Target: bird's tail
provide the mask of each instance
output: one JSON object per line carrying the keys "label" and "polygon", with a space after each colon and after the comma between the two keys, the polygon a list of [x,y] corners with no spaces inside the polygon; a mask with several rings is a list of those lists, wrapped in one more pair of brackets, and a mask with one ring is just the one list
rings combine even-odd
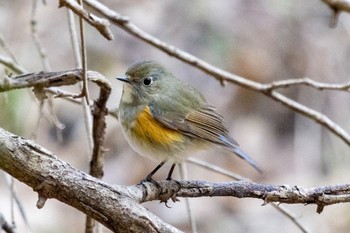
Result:
{"label": "bird's tail", "polygon": [[258,167],[256,162],[248,155],[242,150],[239,147],[238,143],[234,140],[232,138],[228,137],[221,136],[220,138],[221,142],[225,145],[226,148],[244,160],[260,173],[263,173],[261,169]]}
{"label": "bird's tail", "polygon": [[228,149],[244,160],[255,169],[260,173],[263,173],[261,169],[258,167],[256,162],[248,155],[242,150],[238,147],[231,147]]}

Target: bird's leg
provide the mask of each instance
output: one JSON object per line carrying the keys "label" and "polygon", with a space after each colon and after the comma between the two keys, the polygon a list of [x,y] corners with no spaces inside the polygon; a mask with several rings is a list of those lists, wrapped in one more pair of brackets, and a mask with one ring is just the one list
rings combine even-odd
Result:
{"label": "bird's leg", "polygon": [[172,178],[171,177],[173,172],[176,165],[176,163],[173,163],[171,167],[167,176],[166,180],[172,180]]}
{"label": "bird's leg", "polygon": [[148,174],[144,180],[141,181],[150,181],[150,182],[154,181],[152,177],[165,163],[167,161],[165,160],[163,161]]}

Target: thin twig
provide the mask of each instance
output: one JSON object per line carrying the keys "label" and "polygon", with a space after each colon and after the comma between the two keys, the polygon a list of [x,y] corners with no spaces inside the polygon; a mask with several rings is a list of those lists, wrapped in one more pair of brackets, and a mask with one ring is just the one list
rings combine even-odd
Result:
{"label": "thin twig", "polygon": [[[85,97],[86,103],[88,105],[90,105],[89,100],[89,93],[87,85],[87,60],[86,49],[85,36],[84,21],[82,17],[79,17],[80,35],[81,55],[82,66],[83,76],[83,83],[82,92],[80,96],[83,97]],[[78,0],[81,7],[83,8],[83,5],[82,0]]]}
{"label": "thin twig", "polygon": [[15,227],[8,223],[5,219],[5,218],[1,212],[0,213],[0,231],[2,230],[7,233],[13,233],[17,232],[15,231]]}
{"label": "thin twig", "polygon": [[59,3],[59,7],[66,7],[70,9],[85,19],[90,25],[94,27],[108,40],[113,40],[113,35],[109,28],[109,21],[105,19],[101,18],[98,17],[90,13],[89,13],[81,6],[75,1],[69,0],[60,0]]}
{"label": "thin twig", "polygon": [[[196,165],[215,172],[226,176],[235,180],[239,180],[250,181],[248,178],[242,177],[236,174],[221,168],[213,165],[204,161],[199,160],[194,158],[189,158],[185,161],[192,163]],[[273,207],[277,209],[287,217],[292,220],[292,221],[301,231],[305,233],[309,233],[301,223],[295,218],[291,212],[279,205],[275,203],[270,203]]]}
{"label": "thin twig", "polygon": [[329,6],[332,11],[333,14],[330,21],[330,27],[336,27],[339,17],[340,13],[344,11],[350,13],[350,1],[348,0],[320,0]]}
{"label": "thin twig", "polygon": [[73,54],[75,63],[75,67],[80,68],[82,67],[81,56],[79,50],[79,46],[77,32],[75,21],[74,14],[70,9],[67,9],[68,23],[69,30],[70,34],[72,48],[73,50]]}
{"label": "thin twig", "polygon": [[11,213],[11,221],[13,226],[15,226],[15,221],[16,223],[15,218],[14,212],[15,204],[14,206],[15,202],[15,194],[16,196],[15,189],[14,179],[11,175],[10,180],[10,189],[11,195],[10,197],[11,201],[10,199]]}
{"label": "thin twig", "polygon": [[241,176],[237,174],[214,165],[198,159],[194,158],[187,158],[186,161],[193,164],[204,168],[210,170],[228,177],[235,180],[244,180],[249,181],[249,179]]}
{"label": "thin twig", "polygon": [[[197,227],[196,221],[194,215],[191,203],[189,199],[187,198],[185,198],[185,204],[189,220],[191,228],[191,232],[193,233],[197,233],[198,232]],[[187,164],[185,163],[180,163],[178,167],[179,169],[180,179],[182,180],[186,180],[188,179],[187,172]]]}
{"label": "thin twig", "polygon": [[[21,201],[18,197],[15,191],[13,192],[11,192],[11,198],[16,204],[20,213],[21,218],[22,218],[26,228],[26,232],[32,232],[31,229],[25,210]],[[13,185],[12,180],[15,179],[11,176],[7,174],[5,174],[5,178],[7,186],[11,189],[9,190],[13,189],[10,187]],[[14,217],[11,216],[11,219],[13,227],[15,227],[15,224]],[[11,213],[11,215],[14,215],[14,213]],[[14,185],[13,188],[15,188]]]}
{"label": "thin twig", "polygon": [[[82,63],[82,58],[79,48],[79,44],[77,34],[77,30],[75,24],[75,20],[73,12],[69,9],[67,9],[68,17],[69,28],[71,40],[75,64],[77,68],[81,68],[83,66]],[[93,148],[92,127],[92,119],[90,106],[86,103],[90,103],[90,101],[89,100],[87,101],[81,101],[81,103],[83,110],[84,120],[87,140],[88,142],[88,154],[91,155],[92,153]],[[82,89],[86,88],[88,86],[83,84],[81,88]],[[84,61],[85,67],[86,69],[86,59]],[[87,91],[88,95],[84,97],[90,99],[88,98],[89,94]],[[85,76],[84,77],[84,83],[86,83]],[[86,49],[83,50],[86,51]],[[86,57],[86,53],[85,56]]]}
{"label": "thin twig", "polygon": [[2,64],[10,69],[17,74],[21,74],[29,72],[28,71],[19,65],[11,58],[0,55],[0,64]]}
{"label": "thin twig", "polygon": [[[83,17],[79,17],[80,35],[81,54],[81,58],[83,74],[83,80],[82,91],[81,96],[85,96],[86,103],[82,105],[86,114],[86,119],[85,124],[89,139],[89,145],[90,149],[91,159],[90,164],[90,174],[93,176],[101,179],[103,175],[104,157],[104,153],[98,153],[99,148],[93,148],[92,144],[94,140],[90,140],[91,139],[96,138],[96,134],[102,134],[102,138],[104,138],[104,132],[105,122],[103,127],[102,132],[96,132],[95,127],[93,131],[91,131],[91,121],[90,113],[86,111],[90,105],[89,100],[89,91],[87,85],[87,60],[86,49],[85,36],[84,21]],[[93,233],[97,231],[101,230],[98,223],[90,216],[86,215],[85,233]],[[95,116],[94,114],[94,126],[96,118],[102,117],[104,121],[104,117],[103,113],[99,113]],[[82,0],[77,0],[81,8],[84,8]],[[97,144],[96,142],[96,146],[102,146],[102,144]],[[91,151],[95,151],[92,154]],[[92,135],[92,138],[89,136]]]}
{"label": "thin twig", "polygon": [[0,44],[2,48],[3,48],[5,52],[14,62],[14,63],[18,64],[18,62],[15,57],[10,48],[8,47],[6,42],[3,36],[2,35],[1,33],[0,35]]}
{"label": "thin twig", "polygon": [[297,217],[292,214],[289,210],[280,205],[274,204],[276,203],[271,203],[271,205],[281,213],[290,219],[303,233],[310,233],[310,231],[305,228],[300,222],[297,218]]}
{"label": "thin twig", "polygon": [[36,120],[35,126],[34,127],[30,136],[31,139],[37,139],[37,134],[39,130],[41,122],[42,119],[44,114],[43,113],[44,101],[39,101],[39,114]]}
{"label": "thin twig", "polygon": [[304,79],[292,79],[277,81],[272,82],[268,84],[265,84],[263,88],[261,90],[265,92],[267,92],[281,88],[288,88],[292,86],[302,85],[315,88],[315,89],[322,90],[329,90],[344,91],[349,92],[350,90],[350,82],[340,84],[326,83],[315,81],[311,79],[307,78],[302,78]]}
{"label": "thin twig", "polygon": [[37,30],[37,21],[36,17],[37,5],[38,0],[32,0],[32,7],[30,24],[31,26],[31,31],[33,40],[36,47],[40,56],[40,59],[42,63],[43,67],[45,71],[49,71],[51,70],[50,66],[45,49],[43,47],[41,44],[40,38],[39,38]]}

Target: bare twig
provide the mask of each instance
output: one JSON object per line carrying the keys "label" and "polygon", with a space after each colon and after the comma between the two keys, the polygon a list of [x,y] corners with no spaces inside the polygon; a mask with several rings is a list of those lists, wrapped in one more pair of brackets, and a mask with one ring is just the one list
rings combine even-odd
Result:
{"label": "bare twig", "polygon": [[37,21],[36,17],[37,5],[38,0],[32,0],[32,8],[30,24],[31,26],[31,31],[34,43],[39,53],[43,67],[45,71],[49,71],[51,70],[50,66],[45,50],[41,44],[40,38],[39,38],[37,30]]}
{"label": "bare twig", "polygon": [[[62,98],[71,102],[72,103],[79,104],[82,102],[73,98],[77,95],[76,94],[65,91],[58,88],[50,87],[49,87],[44,90],[54,95],[55,98]],[[2,64],[10,69],[17,74],[24,74],[29,72],[22,67],[16,64],[11,58],[5,57],[0,55],[0,64]],[[112,116],[116,118],[117,118],[117,112],[113,111],[112,110],[111,115]],[[0,86],[2,85],[6,85],[7,81],[3,82],[2,84],[0,80]],[[10,89],[12,88],[11,86]]]}
{"label": "bare twig", "polygon": [[[94,103],[93,116],[93,135],[94,145],[92,158],[96,157],[95,160],[97,164],[96,170],[92,171],[97,177],[102,177],[103,173],[102,169],[103,165],[103,156],[104,150],[103,144],[105,136],[104,134],[105,124],[105,117],[108,113],[108,109],[106,107],[106,103],[108,99],[111,89],[110,83],[107,79],[97,72],[89,71],[87,73],[89,81],[96,83],[100,88],[100,94],[98,100]],[[8,91],[15,89],[39,86],[45,88],[54,86],[73,85],[82,81],[82,72],[79,68],[75,70],[59,72],[43,72],[27,74],[11,78],[6,77],[2,80],[0,80],[0,92]]]}
{"label": "bare twig", "polygon": [[340,11],[342,11],[350,13],[350,0],[320,0],[323,2],[327,4],[330,8],[334,8]]}
{"label": "bare twig", "polygon": [[[226,170],[220,167],[218,167],[204,161],[199,160],[194,158],[188,158],[186,161],[202,167],[206,169],[210,170],[236,180],[243,180],[249,182],[250,180],[244,177],[242,177],[236,174]],[[294,224],[303,232],[308,233],[303,225],[294,217],[292,213],[281,206],[275,203],[270,203],[273,207],[277,209],[286,216],[290,219],[291,219]]]}
{"label": "bare twig", "polygon": [[67,9],[68,23],[69,30],[70,34],[72,48],[73,50],[73,54],[75,63],[75,67],[80,68],[82,67],[81,56],[80,56],[78,39],[76,26],[75,23],[74,13],[69,9]]}
{"label": "bare twig", "polygon": [[[92,157],[90,163],[90,175],[101,179],[103,175],[104,157],[104,153],[99,153],[99,149],[103,149],[102,147],[105,135],[104,131],[105,127],[105,116],[107,113],[107,109],[106,112],[98,112],[94,111],[94,126],[99,122],[102,124],[101,129],[94,127],[92,138],[93,137],[95,143],[98,137],[102,137],[102,142],[97,144],[96,146],[100,146],[101,148],[93,148],[94,154],[93,152]],[[81,52],[81,56],[83,75],[83,80],[82,91],[81,96],[85,96],[86,104],[83,104],[84,110],[87,110],[89,106],[89,93],[87,85],[87,59],[86,50],[84,22],[83,17],[79,17],[80,35]],[[98,232],[98,223],[91,217],[87,215],[86,218],[85,229],[85,233],[94,233],[96,228]],[[90,139],[90,123],[87,119],[90,119],[90,113],[84,111],[86,114],[86,118],[85,125]],[[101,107],[106,109],[106,102],[108,98],[110,91],[109,89],[108,95]],[[80,7],[83,8],[83,4],[82,0],[78,0]],[[92,144],[90,144],[91,149]],[[101,120],[101,116],[102,118],[102,123]],[[89,141],[90,143],[93,141]]]}
{"label": "bare twig", "polygon": [[[86,103],[88,105],[90,105],[89,100],[89,92],[87,86],[87,59],[86,50],[85,35],[84,22],[82,17],[79,17],[80,35],[81,52],[81,56],[83,75],[83,81],[81,97],[85,97]],[[79,0],[79,3],[81,7],[83,7],[82,2],[82,0]]]}
{"label": "bare twig", "polygon": [[336,27],[339,17],[340,13],[342,12],[346,12],[350,13],[350,1],[348,0],[320,0],[329,6],[333,12],[333,14],[330,22],[330,26],[332,27]]}
{"label": "bare twig", "polygon": [[20,66],[11,58],[0,55],[0,64],[2,64],[10,69],[17,74],[21,74],[29,72],[27,70]]}
{"label": "bare twig", "polygon": [[[190,200],[187,198],[185,198],[185,204],[191,228],[191,233],[196,233],[198,232],[197,228],[197,224],[195,219],[192,206]],[[178,167],[179,169],[180,179],[182,180],[186,180],[188,179],[187,170],[187,164],[185,163],[180,163]]]}
{"label": "bare twig", "polygon": [[188,162],[204,168],[218,173],[226,176],[232,179],[237,180],[244,180],[248,181],[250,179],[241,176],[237,174],[214,165],[198,159],[194,158],[187,158],[186,161]]}
{"label": "bare twig", "polygon": [[[82,58],[80,55],[79,49],[79,45],[75,23],[74,13],[69,9],[67,9],[70,35],[73,51],[74,59],[76,67],[82,68]],[[92,129],[92,121],[91,110],[87,103],[90,103],[90,101],[81,101],[81,104],[83,108],[84,113],[84,117],[85,127],[88,144],[88,150],[90,156],[92,153],[93,148]]]}
{"label": "bare twig", "polygon": [[[21,201],[18,197],[15,191],[11,192],[11,203],[12,201],[17,204],[16,205],[19,211],[21,217],[24,223],[26,228],[26,232],[32,232],[31,229],[25,210]],[[11,176],[7,174],[5,174],[5,178],[7,185],[10,189],[14,189],[14,178]],[[14,212],[12,214],[12,212],[15,209],[11,210],[11,218],[11,219],[13,227],[15,227]],[[13,205],[13,203],[10,204]]]}
{"label": "bare twig", "polygon": [[113,40],[113,35],[109,28],[109,24],[108,20],[101,18],[98,17],[90,13],[83,9],[84,8],[77,3],[77,2],[70,0],[60,0],[59,5],[59,7],[66,7],[70,9],[85,19],[89,24],[97,29],[105,38],[109,40]]}
{"label": "bare twig", "polygon": [[7,45],[3,36],[0,33],[0,44],[1,46],[4,50],[7,55],[11,57],[10,58],[14,61],[14,63],[18,64],[18,62],[15,57],[11,50],[10,49]]}
{"label": "bare twig", "polygon": [[44,90],[48,92],[48,93],[53,94],[54,98],[62,98],[76,104],[81,104],[81,101],[74,98],[74,97],[76,94],[62,90],[58,88],[52,87],[51,87]]}
{"label": "bare twig", "polygon": [[16,231],[15,232],[15,227],[9,224],[5,219],[2,213],[0,211],[0,230],[2,229],[4,232],[9,233],[15,233]]}
{"label": "bare twig", "polygon": [[281,213],[289,218],[303,233],[310,233],[300,222],[297,218],[298,217],[293,216],[293,214],[288,210],[282,206],[274,203],[272,203],[272,206],[276,209]]}
{"label": "bare twig", "polygon": [[308,78],[305,78],[301,79],[292,79],[277,81],[267,84],[264,85],[264,88],[261,89],[262,91],[267,92],[281,88],[288,88],[292,86],[302,85],[312,87],[319,90],[328,90],[345,91],[349,92],[350,90],[350,82],[339,84],[325,83],[312,80]]}
{"label": "bare twig", "polygon": [[228,82],[236,84],[240,86],[257,92],[262,93],[292,110],[322,125],[345,142],[346,144],[350,145],[350,135],[337,124],[321,113],[305,106],[273,90],[267,90],[266,85],[250,80],[244,78],[233,74],[218,68],[188,53],[166,43],[140,29],[126,17],[112,10],[95,0],[84,0],[88,5],[110,20],[111,22],[132,35],[168,54],[177,58],[180,60],[193,66],[214,77],[220,81],[224,80]]}

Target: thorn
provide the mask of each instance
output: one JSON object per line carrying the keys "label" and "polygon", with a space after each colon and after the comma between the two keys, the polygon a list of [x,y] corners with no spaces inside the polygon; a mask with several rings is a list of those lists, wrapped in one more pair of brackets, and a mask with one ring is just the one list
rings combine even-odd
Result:
{"label": "thorn", "polygon": [[36,204],[37,208],[39,209],[43,208],[47,200],[47,198],[43,196],[42,197],[39,193],[38,196],[38,200]]}

